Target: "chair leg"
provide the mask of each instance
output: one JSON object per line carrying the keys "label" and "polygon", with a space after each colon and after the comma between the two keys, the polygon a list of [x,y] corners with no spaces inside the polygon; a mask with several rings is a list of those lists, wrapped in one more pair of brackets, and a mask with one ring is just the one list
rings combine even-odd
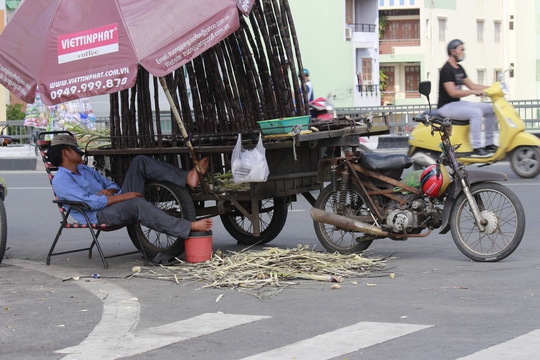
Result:
{"label": "chair leg", "polygon": [[55,238],[47,256],[46,265],[50,265],[51,257],[53,254],[53,252],[58,241],[60,236],[61,236],[62,230],[63,229],[65,225],[64,222],[62,222]]}
{"label": "chair leg", "polygon": [[98,237],[101,232],[101,230],[97,230],[95,233],[93,228],[89,229],[92,235],[93,239],[93,241],[89,249],[89,258],[91,258],[92,250],[94,246],[96,247],[103,263],[104,267],[104,268],[108,268],[108,264],[105,258],[104,254],[98,241]]}

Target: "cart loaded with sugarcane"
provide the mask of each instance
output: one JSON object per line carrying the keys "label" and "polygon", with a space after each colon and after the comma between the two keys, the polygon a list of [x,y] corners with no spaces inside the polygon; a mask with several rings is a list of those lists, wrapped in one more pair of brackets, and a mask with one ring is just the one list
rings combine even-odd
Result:
{"label": "cart loaded with sugarcane", "polygon": [[[201,181],[199,188],[187,190],[171,183],[148,182],[144,196],[169,213],[191,220],[219,215],[225,228],[241,244],[264,244],[276,238],[286,222],[288,205],[301,194],[313,205],[316,199],[311,192],[321,190],[326,174],[319,174],[319,162],[349,149],[353,152],[360,146],[359,137],[387,133],[388,125],[385,116],[345,117],[319,122],[310,117],[302,61],[290,9],[286,0],[256,1],[248,17],[242,17],[239,30],[170,74],[159,78],[152,76],[141,65],[134,87],[110,95],[110,133],[107,139],[88,142],[87,152],[93,159],[93,166],[120,185],[131,161],[136,155],[144,154],[186,169],[196,167]],[[242,148],[254,149],[260,137],[265,148],[269,174],[265,182],[235,183],[231,172],[231,156],[240,136]],[[177,239],[165,237],[148,228],[138,226],[127,229],[134,244],[142,244],[150,254],[175,246]],[[211,164],[203,176],[197,161],[208,156]],[[161,105],[164,95],[169,102],[166,109]]]}

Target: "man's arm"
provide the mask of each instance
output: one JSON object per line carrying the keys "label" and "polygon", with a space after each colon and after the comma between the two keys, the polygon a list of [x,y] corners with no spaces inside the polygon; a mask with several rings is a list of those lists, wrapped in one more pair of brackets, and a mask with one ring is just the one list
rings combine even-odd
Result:
{"label": "man's arm", "polygon": [[107,199],[107,205],[105,206],[109,206],[132,198],[138,197],[142,197],[143,196],[139,193],[135,192],[130,192],[126,193],[123,193],[112,196],[108,196]]}
{"label": "man's arm", "polygon": [[480,85],[475,84],[471,82],[468,78],[464,78],[464,85],[470,89],[466,90],[457,89],[455,82],[447,82],[443,83],[444,88],[450,97],[456,98],[460,98],[465,97],[471,95],[484,95],[483,89],[487,88],[487,87]]}
{"label": "man's arm", "polygon": [[[464,85],[473,90],[483,90],[489,87],[487,86],[486,86],[474,83],[468,78],[468,77],[464,79]],[[478,95],[483,95],[483,91],[482,94],[475,93]]]}

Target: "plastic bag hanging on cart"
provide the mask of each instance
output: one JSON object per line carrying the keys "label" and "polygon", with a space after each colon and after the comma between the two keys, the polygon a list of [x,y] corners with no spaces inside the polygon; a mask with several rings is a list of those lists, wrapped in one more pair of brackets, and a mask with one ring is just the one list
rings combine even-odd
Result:
{"label": "plastic bag hanging on cart", "polygon": [[241,134],[239,133],[237,143],[232,154],[231,168],[234,181],[237,184],[251,182],[265,182],[267,179],[270,171],[266,159],[265,153],[266,149],[264,147],[261,134],[259,134],[259,139],[257,145],[254,149],[248,150],[244,149],[242,146]]}

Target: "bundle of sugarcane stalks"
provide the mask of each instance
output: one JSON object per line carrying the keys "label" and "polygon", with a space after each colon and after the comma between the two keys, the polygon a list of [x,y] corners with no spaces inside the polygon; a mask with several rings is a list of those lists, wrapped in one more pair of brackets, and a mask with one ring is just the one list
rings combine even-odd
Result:
{"label": "bundle of sugarcane stalks", "polygon": [[[257,0],[248,18],[242,18],[240,29],[220,43],[166,77],[167,83],[187,131],[194,138],[211,133],[219,133],[222,138],[234,141],[238,133],[259,132],[256,121],[309,114],[303,67],[291,12],[287,0]],[[160,109],[158,79],[150,75],[140,66],[136,85],[131,89],[110,95],[112,147],[116,149],[137,148],[160,148],[164,146],[183,146],[178,126],[173,120],[168,134],[163,130],[162,113],[171,109]]]}
{"label": "bundle of sugarcane stalks", "polygon": [[129,278],[135,277],[185,283],[200,282],[205,283],[199,288],[229,288],[248,293],[259,298],[277,294],[287,286],[300,284],[297,280],[310,280],[340,283],[346,278],[364,278],[390,275],[385,271],[387,258],[371,258],[356,254],[346,255],[309,250],[307,246],[299,246],[292,249],[266,248],[261,251],[247,250],[239,252],[231,252],[224,253],[217,251],[209,261],[193,264],[181,261],[176,265],[171,266],[135,267]]}

